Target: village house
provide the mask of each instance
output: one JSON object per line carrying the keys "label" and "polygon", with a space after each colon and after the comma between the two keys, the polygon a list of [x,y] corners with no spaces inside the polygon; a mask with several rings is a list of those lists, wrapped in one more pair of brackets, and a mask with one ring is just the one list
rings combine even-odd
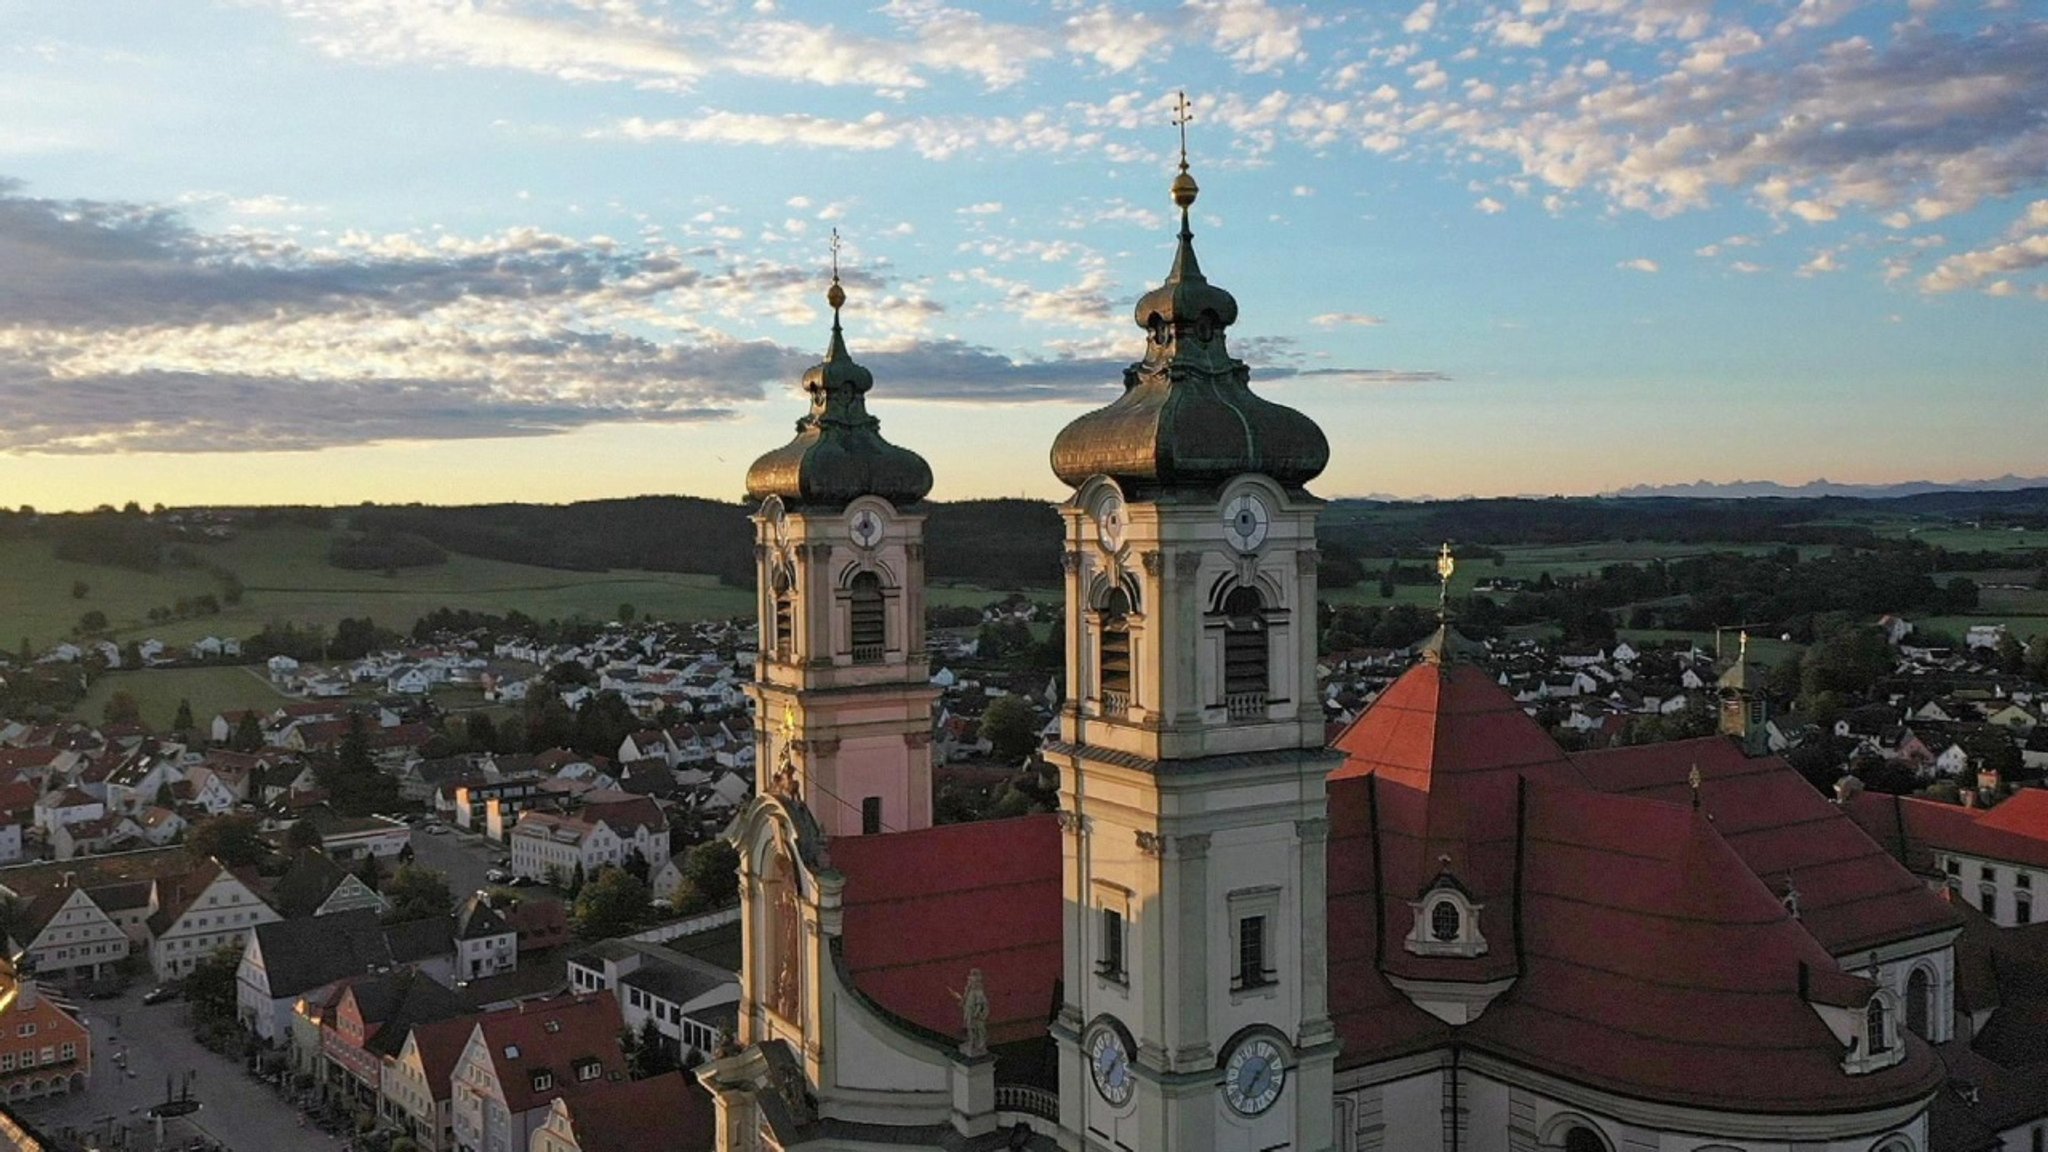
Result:
{"label": "village house", "polygon": [[559,814],[530,811],[522,813],[511,837],[513,872],[532,879],[567,878],[580,869],[588,877],[601,867],[622,865],[635,852],[652,867],[669,857],[669,828],[659,806],[649,798],[605,794],[619,799],[591,800],[574,813]]}
{"label": "village house", "polygon": [[516,970],[518,954],[517,932],[495,906],[488,892],[476,892],[466,899],[455,913],[454,939],[456,946],[454,978],[463,983]]}
{"label": "village house", "polygon": [[386,1066],[402,1049],[407,1033],[415,1025],[465,1016],[468,1008],[456,994],[414,969],[402,968],[345,979],[328,996],[333,1008],[321,1015],[321,1081],[330,1092],[389,1123],[394,1117],[387,1113],[382,1081]]}
{"label": "village house", "polygon": [[603,1087],[582,1094],[561,1096],[552,1102],[548,1116],[532,1138],[531,1152],[671,1152],[712,1147],[714,1118],[710,1097],[693,1079],[681,1072],[669,1072],[656,1077]]}
{"label": "village house", "polygon": [[620,1042],[622,1020],[616,1001],[608,991],[525,1003],[478,1018],[452,1076],[452,1114],[457,1146],[465,1152],[528,1152],[534,1133],[546,1120],[554,1100],[608,1082],[624,1082],[625,1068]]}
{"label": "village house", "polygon": [[95,978],[110,973],[130,953],[131,939],[85,888],[68,882],[42,892],[29,904],[9,942],[11,954],[18,956],[22,969],[48,979],[76,974]]}
{"label": "village house", "polygon": [[56,1095],[84,1092],[89,1086],[93,1069],[91,1033],[59,1003],[42,993],[35,979],[9,972],[0,975],[0,1096],[11,1103]]}
{"label": "village house", "polygon": [[578,994],[606,990],[617,996],[626,1031],[638,1037],[649,1020],[687,1068],[715,1049],[721,1033],[730,1033],[736,1025],[740,988],[737,974],[680,951],[637,940],[617,939],[598,942],[568,957],[569,987]]}
{"label": "village house", "polygon": [[187,875],[157,880],[153,911],[147,921],[151,938],[150,959],[158,979],[169,981],[187,975],[199,961],[225,946],[242,947],[255,927],[280,919],[277,913],[259,898],[244,881],[216,861],[207,861]]}
{"label": "village house", "polygon": [[416,969],[444,984],[452,983],[453,946],[449,919],[442,916],[385,925],[374,909],[358,908],[326,916],[274,921],[259,925],[246,943],[237,972],[237,1016],[244,1029],[265,1043],[284,1044],[291,1033],[291,1019],[301,1000],[316,1000],[340,981],[375,971],[399,968]]}
{"label": "village house", "polygon": [[389,1125],[411,1137],[421,1152],[455,1152],[452,1104],[452,1074],[475,1028],[476,1014],[413,1025],[398,1052],[383,1068],[380,1113]]}

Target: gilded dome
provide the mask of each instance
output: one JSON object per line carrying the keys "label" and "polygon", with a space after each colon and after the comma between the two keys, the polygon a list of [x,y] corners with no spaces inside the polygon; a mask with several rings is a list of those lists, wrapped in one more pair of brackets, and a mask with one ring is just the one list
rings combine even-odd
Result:
{"label": "gilded dome", "polygon": [[796,422],[796,435],[791,442],[758,458],[747,472],[747,496],[757,501],[775,495],[794,508],[839,508],[864,495],[878,496],[901,508],[927,496],[934,482],[928,463],[916,453],[885,441],[879,431],[879,421],[867,413],[864,396],[873,386],[873,373],[853,360],[845,345],[838,313],[845,295],[836,278],[827,296],[835,314],[826,358],[805,373],[802,385],[811,398],[811,411]]}

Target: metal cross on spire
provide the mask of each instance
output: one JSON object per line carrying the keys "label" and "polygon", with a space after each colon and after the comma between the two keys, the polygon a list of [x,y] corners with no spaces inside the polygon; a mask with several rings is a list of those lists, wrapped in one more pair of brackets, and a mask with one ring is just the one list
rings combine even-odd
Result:
{"label": "metal cross on spire", "polygon": [[1193,118],[1193,112],[1184,90],[1179,90],[1177,95],[1175,116],[1173,122],[1179,130],[1180,146],[1179,169],[1185,174],[1189,169],[1187,143],[1187,125]]}
{"label": "metal cross on spire", "polygon": [[829,246],[832,265],[832,278],[835,283],[840,280],[839,263],[839,254],[842,243],[840,235],[836,227],[832,228]]}

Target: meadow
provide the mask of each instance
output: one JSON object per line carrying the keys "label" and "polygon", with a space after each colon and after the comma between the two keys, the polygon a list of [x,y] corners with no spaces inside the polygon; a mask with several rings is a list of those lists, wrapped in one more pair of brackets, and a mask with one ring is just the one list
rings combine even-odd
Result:
{"label": "meadow", "polygon": [[[147,613],[185,598],[221,593],[220,579],[205,570],[168,568],[152,573],[58,560],[46,539],[0,539],[0,646],[11,648],[22,642],[39,649],[69,637],[83,612],[105,612],[114,640],[153,638],[180,645],[209,635],[247,637],[274,621],[331,627],[342,618],[369,618],[386,627],[407,630],[417,618],[441,606],[496,613],[518,610],[538,618],[611,619],[621,604],[632,604],[639,614],[685,620],[751,615],[756,601],[750,590],[725,586],[709,575],[637,571],[577,572],[450,554],[445,564],[385,573],[339,569],[326,562],[330,532],[305,527],[283,526],[247,531],[231,540],[194,547],[204,561],[237,574],[244,586],[243,599],[215,614],[152,624]],[[73,597],[73,584],[87,585],[84,597]]]}

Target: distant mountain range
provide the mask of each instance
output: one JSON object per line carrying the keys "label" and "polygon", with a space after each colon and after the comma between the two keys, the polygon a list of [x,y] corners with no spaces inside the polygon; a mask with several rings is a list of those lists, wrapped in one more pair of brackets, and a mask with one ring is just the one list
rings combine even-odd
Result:
{"label": "distant mountain range", "polygon": [[1869,484],[1837,483],[1824,478],[1794,486],[1768,481],[1741,480],[1720,484],[1703,480],[1687,484],[1635,485],[1601,495],[1619,498],[1681,498],[1714,499],[1844,497],[1871,499],[1891,499],[1943,492],[2003,492],[2048,487],[2048,477],[2018,477],[2010,474],[1992,479],[1946,482],[1918,481],[1893,484]]}

